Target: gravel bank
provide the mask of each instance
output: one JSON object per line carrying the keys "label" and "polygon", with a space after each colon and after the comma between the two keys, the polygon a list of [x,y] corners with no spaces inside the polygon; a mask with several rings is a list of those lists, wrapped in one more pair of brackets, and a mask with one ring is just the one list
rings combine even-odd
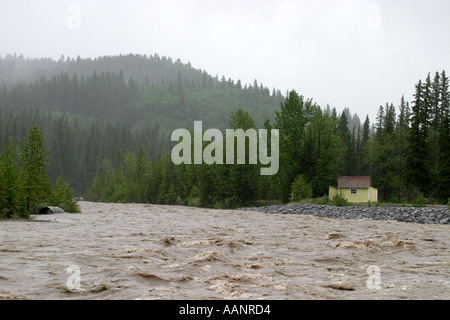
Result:
{"label": "gravel bank", "polygon": [[243,208],[237,209],[244,211],[255,211],[272,214],[296,214],[311,215],[321,217],[343,219],[361,219],[384,220],[394,220],[402,222],[418,223],[423,224],[450,224],[450,211],[446,208],[432,208],[428,207],[424,208],[410,207],[367,207],[355,206],[339,207],[324,205],[302,204],[288,204],[286,205],[277,205],[261,207]]}

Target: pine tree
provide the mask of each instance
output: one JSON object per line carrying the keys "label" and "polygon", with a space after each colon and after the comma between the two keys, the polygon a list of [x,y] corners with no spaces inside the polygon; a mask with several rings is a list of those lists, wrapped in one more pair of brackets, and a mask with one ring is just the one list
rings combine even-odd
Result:
{"label": "pine tree", "polygon": [[47,202],[50,191],[50,180],[47,173],[47,153],[44,152],[44,140],[41,132],[37,126],[33,126],[28,135],[28,138],[24,141],[20,155],[22,171],[21,177],[26,205],[26,209],[28,213],[36,213],[39,206]]}
{"label": "pine tree", "polygon": [[0,211],[7,218],[12,218],[13,216],[22,217],[26,217],[25,206],[24,207],[22,187],[20,183],[20,169],[14,160],[15,154],[12,143],[9,142],[0,158],[0,174],[2,178],[3,197],[3,212]]}
{"label": "pine tree", "polygon": [[384,111],[380,109],[378,117],[378,126],[376,136],[374,143],[374,149],[373,162],[374,166],[373,179],[380,191],[381,197],[384,200],[389,200],[395,196],[400,184],[400,176],[401,170],[398,166],[397,159],[397,150],[395,146],[396,115],[394,105],[392,104],[386,104]]}
{"label": "pine tree", "polygon": [[291,185],[297,176],[302,173],[301,168],[304,147],[305,135],[305,129],[309,121],[309,117],[313,105],[311,100],[305,100],[303,96],[299,96],[296,91],[290,91],[285,101],[281,106],[280,111],[275,110],[275,123],[273,127],[280,131],[280,171],[278,175],[278,179],[281,193],[280,197],[284,203],[289,201]]}
{"label": "pine tree", "polygon": [[402,95],[402,96],[399,108],[399,115],[398,119],[397,128],[407,129],[409,126],[409,115],[410,111],[409,107],[409,103],[405,101],[404,95]]}
{"label": "pine tree", "polygon": [[[252,205],[256,200],[256,189],[257,191],[256,183],[259,170],[257,166],[249,164],[249,145],[246,141],[245,148],[246,164],[239,164],[235,161],[235,165],[228,166],[230,181],[229,181],[231,189],[234,190],[232,197],[236,201],[235,205],[243,206]],[[255,122],[248,113],[240,109],[230,115],[229,128],[234,130],[241,129],[245,132],[250,129],[255,129]],[[235,157],[237,154],[237,147],[235,144]]]}
{"label": "pine tree", "polygon": [[443,118],[447,117],[450,112],[450,102],[449,83],[449,79],[446,75],[445,71],[442,71],[441,75],[440,86],[440,106],[439,111],[440,109],[441,117]]}
{"label": "pine tree", "polygon": [[426,194],[429,190],[430,179],[429,170],[427,164],[428,152],[426,138],[427,140],[427,123],[425,114],[424,91],[421,79],[416,86],[415,99],[412,108],[410,121],[411,123],[408,136],[408,144],[405,167],[405,179],[410,188],[415,187],[421,192]]}
{"label": "pine tree", "polygon": [[396,126],[394,147],[397,153],[397,158],[396,165],[400,172],[399,177],[400,181],[404,181],[404,176],[402,176],[401,171],[405,168],[406,162],[407,147],[408,143],[409,127],[409,113],[410,115],[409,103],[405,101],[404,95],[402,96],[399,108],[399,113],[398,120]]}
{"label": "pine tree", "polygon": [[433,130],[437,131],[441,122],[442,118],[442,113],[440,109],[440,97],[441,93],[440,82],[440,76],[438,72],[436,72],[435,75],[433,82],[431,86],[431,121],[431,126]]}
{"label": "pine tree", "polygon": [[385,109],[382,107],[384,106],[380,106],[378,110],[377,117],[375,137],[377,141],[381,141],[382,137],[385,120]]}
{"label": "pine tree", "polygon": [[432,85],[430,73],[429,73],[425,81],[425,83],[423,87],[423,98],[422,102],[421,111],[422,115],[421,115],[425,131],[425,136],[428,136],[428,134],[431,124],[431,119],[433,99],[432,94]]}
{"label": "pine tree", "polygon": [[141,146],[139,150],[137,159],[136,160],[136,185],[137,183],[136,192],[137,192],[136,197],[136,202],[145,202],[145,196],[147,188],[147,182],[148,178],[147,174],[149,170],[149,161],[148,157],[147,152],[144,146]]}
{"label": "pine tree", "polygon": [[356,147],[354,138],[348,127],[348,120],[345,111],[341,115],[337,129],[337,134],[341,137],[342,143],[344,150],[344,156],[341,160],[340,164],[340,168],[339,175],[352,175],[355,162],[355,153],[356,155],[355,149]]}
{"label": "pine tree", "polygon": [[347,158],[348,167],[347,170],[347,175],[352,176],[354,176],[358,174],[359,168],[358,153],[357,148],[358,150],[357,139],[358,141],[356,126],[353,126],[351,133],[350,143],[348,147]]}
{"label": "pine tree", "polygon": [[[357,163],[355,175],[360,175],[362,163],[362,143],[361,138],[362,140],[361,126],[358,126],[357,132],[356,135],[356,155]],[[355,130],[356,132],[356,127]]]}
{"label": "pine tree", "polygon": [[3,217],[7,217],[6,210],[6,184],[3,177],[3,164],[1,160],[0,163],[0,218]]}
{"label": "pine tree", "polygon": [[335,133],[337,124],[337,121],[331,117],[330,112],[322,111],[318,106],[313,113],[310,124],[307,128],[307,135],[312,142],[308,142],[312,147],[312,159],[310,168],[303,166],[302,171],[312,187],[314,197],[320,197],[328,193],[329,186],[334,184],[340,168],[338,161],[335,159],[341,159],[345,151],[342,145],[342,141],[339,136]]}
{"label": "pine tree", "polygon": [[386,104],[385,114],[384,125],[384,134],[391,135],[394,133],[396,121],[396,117],[395,108],[393,104],[391,103],[390,105]]}
{"label": "pine tree", "polygon": [[363,129],[361,139],[361,145],[360,149],[361,149],[360,153],[361,153],[360,157],[361,161],[360,171],[360,175],[371,175],[371,170],[370,165],[371,161],[370,150],[370,120],[368,116],[367,116],[365,121],[363,125]]}
{"label": "pine tree", "polygon": [[449,84],[449,78],[446,76],[445,71],[442,71],[440,85],[440,104],[441,124],[438,133],[438,151],[436,165],[436,178],[437,190],[436,194],[438,199],[445,203],[450,200],[449,185],[450,187],[450,121]]}
{"label": "pine tree", "polygon": [[[440,76],[438,72],[436,72],[433,82],[431,84],[431,89],[429,95],[430,107],[429,114],[429,128],[427,132],[428,162],[427,166],[430,168],[430,178],[432,182],[432,185],[435,185],[438,178],[436,168],[436,164],[438,155],[439,143],[439,129],[441,125],[442,119],[442,113],[440,109],[440,96],[441,92],[440,87]],[[429,81],[429,75],[426,81]]]}
{"label": "pine tree", "polygon": [[177,195],[174,184],[172,183],[171,183],[167,193],[166,199],[166,203],[170,205],[173,205],[177,203]]}
{"label": "pine tree", "polygon": [[53,205],[62,208],[66,212],[75,213],[79,213],[80,211],[76,202],[74,198],[73,191],[69,184],[65,182],[62,176],[59,176],[56,183],[52,189],[50,194],[49,203]]}
{"label": "pine tree", "polygon": [[450,182],[450,122],[448,114],[443,118],[439,134],[439,148],[436,166],[437,178],[437,187],[436,194],[438,199],[445,203],[450,200],[450,188],[449,190]]}

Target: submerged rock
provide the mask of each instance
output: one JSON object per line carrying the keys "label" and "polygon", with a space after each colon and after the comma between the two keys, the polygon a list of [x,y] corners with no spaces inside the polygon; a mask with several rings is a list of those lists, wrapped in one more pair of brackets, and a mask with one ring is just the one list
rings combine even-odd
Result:
{"label": "submerged rock", "polygon": [[61,213],[65,213],[65,211],[61,208],[53,206],[48,206],[44,207],[39,210],[39,214],[46,214]]}

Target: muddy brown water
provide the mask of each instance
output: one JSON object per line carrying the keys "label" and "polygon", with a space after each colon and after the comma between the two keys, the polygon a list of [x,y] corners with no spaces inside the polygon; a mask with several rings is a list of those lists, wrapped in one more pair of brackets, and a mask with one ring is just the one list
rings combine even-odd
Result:
{"label": "muddy brown water", "polygon": [[450,299],[450,227],[446,225],[423,225],[390,221],[352,220],[339,220],[300,215],[274,215],[262,213],[137,204],[112,204],[80,202],[81,214],[58,214],[35,217],[35,221],[0,221],[0,299],[199,299],[277,299]]}

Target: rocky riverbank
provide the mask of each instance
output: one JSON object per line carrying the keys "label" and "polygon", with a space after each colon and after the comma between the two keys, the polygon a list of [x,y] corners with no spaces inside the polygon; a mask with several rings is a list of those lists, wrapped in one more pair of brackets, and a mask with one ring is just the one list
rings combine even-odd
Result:
{"label": "rocky riverbank", "polygon": [[273,214],[294,214],[311,215],[321,217],[343,219],[361,219],[384,220],[395,220],[401,222],[405,222],[425,224],[450,224],[450,212],[447,208],[439,207],[435,208],[431,207],[422,208],[412,207],[368,207],[354,206],[338,207],[326,205],[300,204],[288,204],[286,205],[277,205],[261,207],[243,208],[237,209],[245,211],[255,211]]}

